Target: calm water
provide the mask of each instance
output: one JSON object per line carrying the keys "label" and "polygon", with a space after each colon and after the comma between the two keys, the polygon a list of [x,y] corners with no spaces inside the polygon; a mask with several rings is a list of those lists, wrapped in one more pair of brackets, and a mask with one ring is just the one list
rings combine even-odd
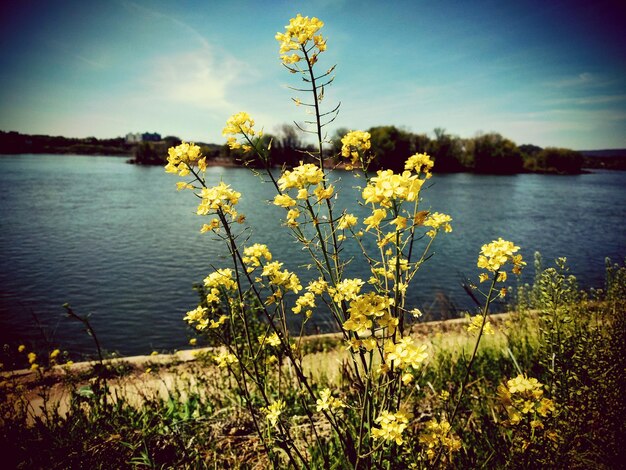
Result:
{"label": "calm water", "polygon": [[[190,286],[210,273],[210,266],[228,266],[224,246],[198,231],[203,219],[195,215],[195,201],[191,193],[175,191],[176,178],[157,167],[141,167],[125,164],[124,158],[38,155],[0,156],[0,341],[13,343],[24,340],[41,344],[44,336],[54,345],[79,353],[93,353],[92,341],[81,328],[64,317],[63,303],[69,302],[79,314],[88,314],[104,348],[124,355],[141,354],[184,347],[191,335],[181,317],[196,304],[196,295]],[[526,259],[531,262],[534,251],[541,251],[546,261],[565,255],[582,285],[602,287],[606,255],[618,261],[626,256],[626,172],[600,172],[577,176],[518,175],[514,176],[445,175],[433,177],[421,207],[452,214],[454,232],[437,241],[434,255],[416,276],[410,296],[411,304],[436,315],[442,310],[442,299],[447,299],[456,308],[470,308],[471,302],[460,286],[464,278],[477,276],[476,259],[481,245],[500,236],[521,245]],[[244,169],[210,168],[207,173],[211,182],[225,181],[244,194],[239,206],[253,229],[251,241],[269,244],[276,258],[295,270],[307,260],[283,229],[277,230],[277,220],[284,212],[264,202],[273,197],[273,188]],[[346,173],[337,173],[343,204],[355,202],[358,193],[352,188],[359,182]],[[349,275],[370,276],[360,265],[352,264]],[[320,314],[316,324],[322,328],[328,324]],[[531,279],[532,262],[525,277]]]}

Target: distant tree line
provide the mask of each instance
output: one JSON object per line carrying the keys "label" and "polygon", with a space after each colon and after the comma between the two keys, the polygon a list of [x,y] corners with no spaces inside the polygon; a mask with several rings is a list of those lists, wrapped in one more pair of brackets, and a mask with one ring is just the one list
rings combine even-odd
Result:
{"label": "distant tree line", "polygon": [[0,153],[5,154],[34,153],[97,155],[131,155],[133,147],[131,144],[127,144],[125,138],[121,137],[109,139],[98,139],[94,137],[80,138],[71,138],[59,136],[37,135],[29,135],[16,132],[8,132],[0,131]]}
{"label": "distant tree line", "polygon": [[[497,174],[513,174],[527,172],[569,174],[581,173],[583,168],[626,169],[626,153],[613,154],[609,150],[597,155],[590,151],[587,157],[573,150],[561,148],[542,148],[531,144],[519,145],[497,133],[482,133],[470,138],[462,138],[448,133],[442,128],[435,128],[432,135],[413,133],[395,126],[376,126],[370,128],[372,161],[369,170],[388,169],[401,171],[408,156],[418,153],[428,153],[435,161],[434,171],[440,173],[467,172]],[[168,148],[180,144],[181,140],[175,136],[164,137],[160,142],[145,142],[130,144],[122,137],[111,139],[53,137],[44,135],[29,135],[0,131],[0,153],[8,154],[25,153],[71,153],[93,155],[132,155],[131,163],[151,165],[160,165],[165,162]],[[283,124],[273,134],[267,133],[261,139],[261,144],[270,148],[270,165],[292,167],[303,161],[311,161],[310,153],[316,148],[302,140],[301,134],[295,126]],[[226,145],[209,144],[195,142],[202,147],[202,152],[213,165],[229,165],[246,164],[250,166],[261,166],[261,162],[243,154],[240,150],[232,150]],[[331,155],[340,156],[341,138],[349,131],[342,127],[332,135]],[[335,156],[333,164],[341,164],[341,159]]]}
{"label": "distant tree line", "polygon": [[[418,153],[427,153],[435,160],[434,171],[440,173],[467,172],[497,174],[514,174],[526,172],[573,174],[581,173],[586,161],[582,154],[573,150],[560,148],[543,148],[533,145],[517,146],[514,142],[497,133],[478,134],[471,138],[462,138],[450,134],[441,128],[434,129],[432,138],[425,134],[417,134],[392,126],[376,126],[367,130],[371,136],[371,153],[374,158],[370,164],[370,170],[391,169],[397,172],[403,170],[405,161],[409,156]],[[283,125],[275,135],[267,134],[262,138],[266,146],[271,142],[271,164],[277,166],[294,166],[300,161],[310,161],[307,152],[315,148],[302,142],[296,128],[290,125]],[[341,138],[349,131],[343,128],[337,130],[332,137],[332,155],[339,155],[341,150]],[[232,151],[227,146],[220,151],[223,157],[244,161],[244,156],[240,150]],[[341,164],[341,158],[335,158],[334,164]],[[261,164],[252,160],[248,164]]]}

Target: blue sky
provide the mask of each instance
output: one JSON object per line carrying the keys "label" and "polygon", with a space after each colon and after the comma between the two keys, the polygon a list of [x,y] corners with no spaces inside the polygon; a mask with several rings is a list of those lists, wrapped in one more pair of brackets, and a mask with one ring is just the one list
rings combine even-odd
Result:
{"label": "blue sky", "polygon": [[328,38],[328,51],[320,57],[320,70],[337,63],[336,80],[325,96],[328,107],[342,101],[337,127],[356,129],[392,124],[417,133],[430,133],[438,126],[457,136],[472,137],[478,132],[498,132],[519,144],[590,149],[626,147],[626,8],[617,1],[353,1],[349,0],[289,1],[110,1],[8,0],[0,5],[0,130],[80,137],[116,137],[131,132],[157,132],[189,140],[222,143],[221,130],[227,117],[245,109],[270,133],[281,124],[308,118],[289,98],[295,95],[286,85],[300,85],[280,64],[275,36],[296,13],[318,17],[326,23],[321,32]]}

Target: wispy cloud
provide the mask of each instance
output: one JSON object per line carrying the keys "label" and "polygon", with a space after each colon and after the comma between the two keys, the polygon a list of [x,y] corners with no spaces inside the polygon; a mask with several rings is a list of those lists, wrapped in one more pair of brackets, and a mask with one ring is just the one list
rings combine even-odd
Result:
{"label": "wispy cloud", "polygon": [[154,60],[152,69],[143,79],[152,96],[168,101],[173,105],[188,106],[204,109],[222,110],[233,108],[229,98],[232,88],[241,78],[242,65],[235,59],[231,57],[221,57],[217,59],[212,51],[204,48],[196,51],[168,56],[162,56]]}
{"label": "wispy cloud", "polygon": [[612,82],[605,78],[588,72],[584,72],[575,76],[565,77],[552,81],[546,82],[546,86],[554,88],[564,88],[587,87],[591,86],[596,87],[603,87],[608,85]]}
{"label": "wispy cloud", "polygon": [[615,95],[604,95],[590,96],[566,98],[546,101],[546,104],[553,105],[593,105],[617,103],[626,101],[626,94],[617,94]]}

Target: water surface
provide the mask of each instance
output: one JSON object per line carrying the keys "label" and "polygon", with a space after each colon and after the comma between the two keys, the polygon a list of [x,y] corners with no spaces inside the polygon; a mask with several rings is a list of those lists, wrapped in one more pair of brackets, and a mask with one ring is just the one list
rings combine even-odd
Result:
{"label": "water surface", "polygon": [[[93,352],[92,340],[75,324],[64,317],[62,305],[68,301],[79,314],[88,314],[104,348],[126,355],[183,348],[192,334],[181,319],[185,312],[196,305],[196,293],[190,288],[216,267],[229,266],[224,245],[199,231],[203,219],[195,215],[196,201],[191,193],[175,191],[176,177],[165,173],[161,167],[140,167],[126,164],[123,158],[46,155],[0,156],[0,341],[14,343],[21,340],[41,343],[44,336],[54,345],[79,353]],[[411,304],[436,315],[446,310],[470,308],[472,303],[461,287],[464,278],[477,278],[476,258],[481,245],[501,236],[521,246],[524,257],[530,262],[535,251],[541,251],[546,261],[565,255],[583,286],[601,287],[604,279],[604,259],[608,256],[617,261],[626,257],[626,172],[598,172],[574,176],[524,175],[494,176],[463,174],[433,176],[421,207],[451,214],[455,231],[436,241],[434,255],[417,275],[408,298]],[[252,242],[267,243],[278,260],[300,273],[303,281],[314,275],[300,267],[308,262],[303,252],[277,224],[284,211],[267,204],[274,190],[244,168],[211,168],[206,172],[211,183],[223,180],[244,194],[239,207],[253,229],[245,233]],[[333,175],[340,190],[339,206],[355,204],[359,193],[353,187],[363,182],[339,171]],[[369,278],[369,272],[357,263],[350,265],[348,275]],[[320,313],[312,325],[327,329],[328,321]],[[347,245],[345,254],[356,253],[356,247]],[[524,277],[532,279],[532,262]]]}

